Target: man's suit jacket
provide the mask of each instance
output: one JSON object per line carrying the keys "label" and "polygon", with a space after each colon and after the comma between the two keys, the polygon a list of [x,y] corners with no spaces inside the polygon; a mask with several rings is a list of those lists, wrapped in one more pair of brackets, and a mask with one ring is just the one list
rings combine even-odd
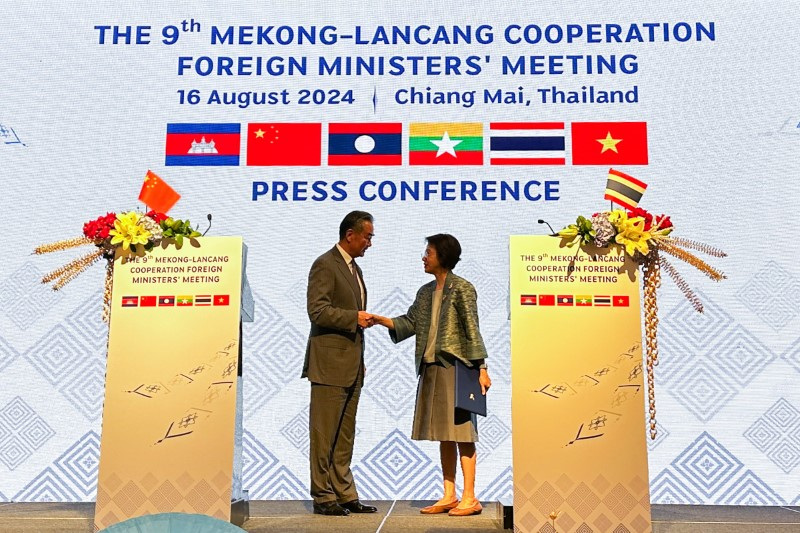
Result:
{"label": "man's suit jacket", "polygon": [[[362,369],[364,348],[363,341],[363,329],[358,326],[358,301],[360,290],[348,266],[338,248],[334,247],[316,259],[310,269],[307,292],[307,309],[311,325],[303,369],[301,377],[306,377],[313,383],[346,387],[353,385]],[[366,288],[360,268],[356,264],[356,268],[364,286],[364,308],[366,308]]]}
{"label": "man's suit jacket", "polygon": [[[459,359],[470,365],[486,366],[484,360],[488,355],[479,328],[477,304],[477,295],[474,286],[468,281],[449,271],[445,280],[440,311],[435,351],[438,360],[447,366],[452,363],[440,355]],[[424,351],[427,345],[431,322],[432,300],[436,285],[435,280],[422,286],[419,290],[414,301],[404,316],[393,318],[394,329],[389,331],[391,339],[396,343],[416,334],[415,367],[419,374]]]}

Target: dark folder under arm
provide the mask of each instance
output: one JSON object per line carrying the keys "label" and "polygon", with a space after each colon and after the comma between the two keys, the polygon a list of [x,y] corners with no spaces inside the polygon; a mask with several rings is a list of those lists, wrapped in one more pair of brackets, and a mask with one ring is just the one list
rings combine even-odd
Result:
{"label": "dark folder under arm", "polygon": [[461,409],[475,413],[483,416],[487,416],[487,409],[486,396],[481,393],[481,387],[479,381],[480,369],[469,367],[459,360],[455,361],[455,407]]}

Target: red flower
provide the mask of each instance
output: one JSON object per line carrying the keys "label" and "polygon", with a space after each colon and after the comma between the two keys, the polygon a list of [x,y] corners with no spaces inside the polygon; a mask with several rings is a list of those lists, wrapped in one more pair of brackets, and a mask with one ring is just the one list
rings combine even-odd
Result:
{"label": "red flower", "polygon": [[657,219],[659,229],[668,229],[673,228],[673,225],[670,219],[670,217],[662,214]]}
{"label": "red flower", "polygon": [[146,216],[152,219],[157,223],[159,224],[163,221],[168,219],[169,218],[167,214],[157,212],[153,210],[151,210],[146,213]]}
{"label": "red flower", "polygon": [[105,240],[109,235],[110,230],[111,230],[116,219],[116,213],[107,213],[107,214],[84,224],[83,228],[83,232],[86,237],[95,241]]}
{"label": "red flower", "polygon": [[652,229],[654,225],[657,225],[658,229],[666,229],[674,227],[669,217],[663,214],[658,216],[653,215],[642,208],[636,207],[628,211],[628,217],[639,217],[643,218],[645,223],[644,230],[648,231]]}

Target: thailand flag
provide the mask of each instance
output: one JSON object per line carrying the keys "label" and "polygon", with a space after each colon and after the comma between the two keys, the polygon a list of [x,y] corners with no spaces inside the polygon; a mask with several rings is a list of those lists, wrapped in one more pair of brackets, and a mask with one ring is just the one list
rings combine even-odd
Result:
{"label": "thailand flag", "polygon": [[496,122],[490,124],[490,165],[565,165],[565,135],[563,122]]}
{"label": "thailand flag", "polygon": [[329,127],[329,133],[328,164],[332,166],[357,165],[369,166],[374,165],[402,165],[402,123],[331,123]]}
{"label": "thailand flag", "polygon": [[239,166],[241,124],[227,123],[172,123],[167,125],[166,150],[166,166]]}

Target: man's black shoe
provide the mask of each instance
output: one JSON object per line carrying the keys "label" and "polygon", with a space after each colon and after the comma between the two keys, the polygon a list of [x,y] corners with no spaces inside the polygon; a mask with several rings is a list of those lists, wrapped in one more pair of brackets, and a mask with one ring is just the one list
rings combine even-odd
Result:
{"label": "man's black shoe", "polygon": [[340,503],[341,507],[348,511],[352,513],[373,513],[377,512],[377,507],[371,506],[361,504],[359,500],[353,500],[353,501],[341,504]]}
{"label": "man's black shoe", "polygon": [[349,510],[341,506],[335,502],[327,502],[319,504],[315,503],[313,505],[313,513],[318,514],[332,516],[346,516],[350,514]]}

